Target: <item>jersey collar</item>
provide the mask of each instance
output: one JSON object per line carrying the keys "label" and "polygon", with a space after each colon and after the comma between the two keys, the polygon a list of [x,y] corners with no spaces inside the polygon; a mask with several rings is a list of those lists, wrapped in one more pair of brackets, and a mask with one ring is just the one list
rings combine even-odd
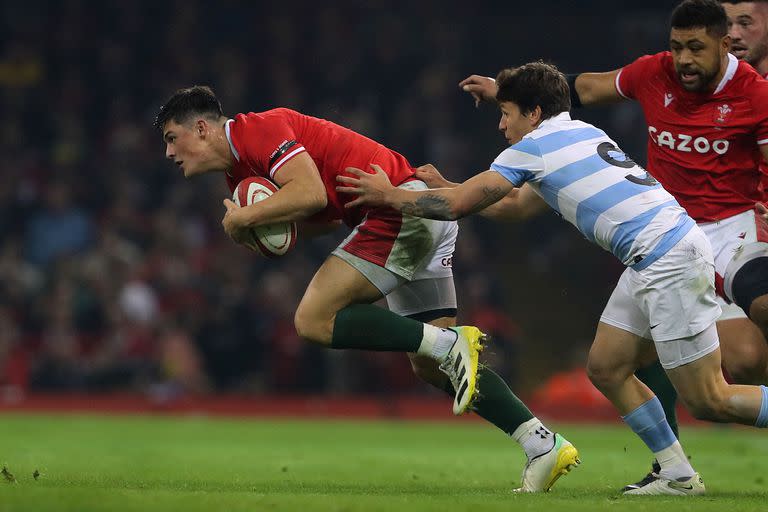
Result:
{"label": "jersey collar", "polygon": [[225,123],[225,135],[229,144],[232,153],[237,161],[239,162],[240,160],[239,154],[234,145],[231,138],[231,130],[230,126],[234,121],[234,119],[228,119]]}
{"label": "jersey collar", "polygon": [[738,67],[738,61],[733,55],[729,53],[728,56],[729,61],[726,70],[722,79],[713,93],[713,95],[720,93],[724,89],[728,82],[732,79],[735,74]]}

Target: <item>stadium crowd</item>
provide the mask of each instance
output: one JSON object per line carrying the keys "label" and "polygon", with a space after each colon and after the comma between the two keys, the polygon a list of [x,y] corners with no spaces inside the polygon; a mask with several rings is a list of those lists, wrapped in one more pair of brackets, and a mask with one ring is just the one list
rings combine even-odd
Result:
{"label": "stadium crowd", "polygon": [[[200,1],[92,3],[81,1],[33,1],[4,3],[0,17],[0,106],[4,121],[0,127],[0,386],[6,397],[29,391],[93,391],[138,390],[163,396],[216,391],[351,392],[428,392],[412,375],[407,360],[399,355],[322,351],[297,339],[292,316],[306,282],[344,233],[300,243],[288,257],[267,261],[230,242],[221,229],[221,199],[229,194],[220,176],[187,182],[163,157],[163,144],[151,125],[158,106],[174,89],[196,83],[213,85],[229,113],[285,106],[344,124],[401,152],[415,165],[431,161],[454,181],[485,168],[505,142],[496,132],[496,112],[489,106],[477,112],[455,85],[469,72],[537,58],[552,59],[568,72],[616,66],[645,51],[665,48],[664,8],[646,13],[642,26],[628,16],[611,27],[568,7],[545,23],[524,23],[541,17],[535,6],[514,24],[490,8],[468,11],[458,2],[421,1],[400,11],[385,4],[293,2],[292,9],[226,1],[214,7]],[[548,215],[527,225],[502,228],[482,219],[462,222],[455,262],[461,322],[479,325],[495,337],[490,363],[512,383],[530,389],[529,372],[552,371],[582,364],[594,322],[621,268],[581,239],[576,231]],[[629,152],[641,159],[645,140],[641,116],[633,106],[583,115],[601,118]],[[583,50],[561,38],[540,36],[564,23],[577,23],[585,33]],[[658,16],[658,32],[648,30],[648,16]]]}

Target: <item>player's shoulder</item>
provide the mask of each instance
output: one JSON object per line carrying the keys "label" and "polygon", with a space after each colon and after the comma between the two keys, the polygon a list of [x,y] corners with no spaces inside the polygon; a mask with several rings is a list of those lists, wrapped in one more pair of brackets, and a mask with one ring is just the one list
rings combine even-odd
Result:
{"label": "player's shoulder", "polygon": [[627,66],[640,67],[647,72],[662,71],[673,65],[670,51],[664,51],[653,54],[642,55]]}
{"label": "player's shoulder", "polygon": [[754,98],[761,98],[768,103],[768,81],[764,78],[750,65],[743,61],[740,61],[734,76],[734,85],[739,94]]}

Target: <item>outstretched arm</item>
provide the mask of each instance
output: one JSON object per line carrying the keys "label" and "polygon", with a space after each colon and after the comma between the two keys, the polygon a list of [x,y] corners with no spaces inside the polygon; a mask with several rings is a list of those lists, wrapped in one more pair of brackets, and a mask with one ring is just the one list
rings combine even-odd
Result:
{"label": "outstretched arm", "polygon": [[613,71],[600,73],[585,73],[579,74],[575,81],[575,88],[581,104],[585,106],[607,104],[620,102],[625,98],[617,91],[615,82],[620,70],[618,69]]}
{"label": "outstretched arm", "polygon": [[368,173],[356,168],[346,168],[347,172],[355,177],[338,176],[337,180],[346,185],[337,187],[337,191],[358,196],[346,204],[347,208],[363,205],[374,206],[389,206],[410,215],[439,220],[454,220],[482,210],[506,196],[514,186],[498,173],[491,171],[484,172],[453,188],[444,188],[419,191],[404,190],[393,186],[380,166],[372,164],[373,173]]}
{"label": "outstretched arm", "polygon": [[[500,221],[515,222],[526,220],[541,213],[547,209],[548,205],[533,190],[528,184],[524,184],[519,188],[514,188],[502,199],[479,212],[481,216]],[[460,185],[444,178],[440,172],[431,164],[426,164],[416,169],[415,177],[423,181],[431,188],[453,188]]]}
{"label": "outstretched arm", "polygon": [[[575,80],[570,82],[575,87],[578,98],[580,104],[586,106],[616,103],[624,99],[616,89],[615,81],[620,69],[614,71],[599,73],[583,73],[578,75]],[[477,107],[481,101],[495,102],[498,89],[497,84],[493,78],[479,75],[471,75],[460,82],[459,85],[462,90],[471,94]]]}

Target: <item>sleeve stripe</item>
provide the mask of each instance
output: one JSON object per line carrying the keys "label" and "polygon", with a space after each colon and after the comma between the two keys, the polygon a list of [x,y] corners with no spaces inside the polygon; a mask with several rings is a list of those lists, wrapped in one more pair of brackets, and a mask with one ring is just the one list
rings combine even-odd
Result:
{"label": "sleeve stripe", "polygon": [[757,142],[758,145],[761,145],[768,144],[768,138],[765,139],[759,140]]}
{"label": "sleeve stripe", "polygon": [[615,79],[615,87],[617,91],[622,97],[626,99],[630,99],[624,93],[621,89],[620,84],[620,77],[623,71],[623,67],[617,75]]}
{"label": "sleeve stripe", "polygon": [[274,164],[270,170],[270,178],[274,177],[275,172],[285,163],[289,160],[294,156],[302,152],[306,151],[304,147],[301,146],[284,155],[279,161]]}

